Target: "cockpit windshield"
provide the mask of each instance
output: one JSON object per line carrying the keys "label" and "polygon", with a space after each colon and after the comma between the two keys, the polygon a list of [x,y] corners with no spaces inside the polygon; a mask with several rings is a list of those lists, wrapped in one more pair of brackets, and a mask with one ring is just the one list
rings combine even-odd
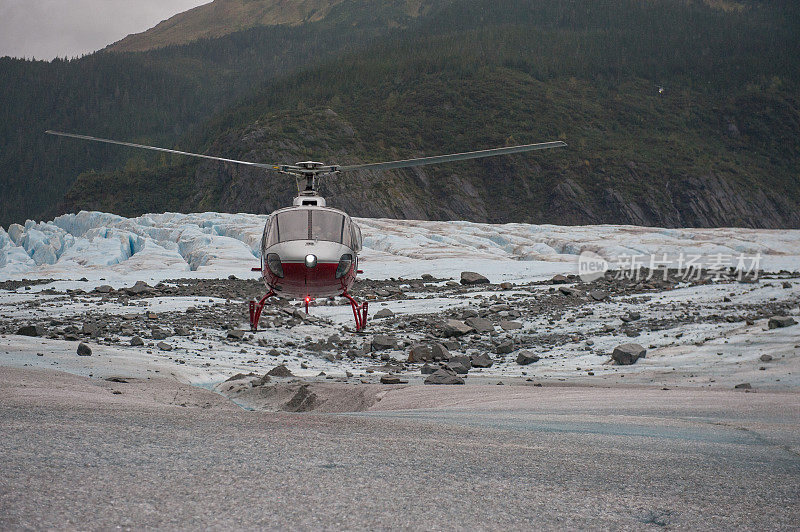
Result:
{"label": "cockpit windshield", "polygon": [[290,209],[274,214],[270,219],[267,231],[267,247],[277,243],[298,240],[312,240],[336,242],[349,246],[351,245],[351,226],[349,218],[340,213],[334,211],[318,209]]}

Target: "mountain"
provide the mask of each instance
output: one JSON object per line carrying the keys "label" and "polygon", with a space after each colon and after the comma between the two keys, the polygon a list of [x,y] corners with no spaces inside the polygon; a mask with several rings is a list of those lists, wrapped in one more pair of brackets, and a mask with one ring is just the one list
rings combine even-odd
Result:
{"label": "mountain", "polygon": [[[239,31],[260,26],[287,25],[295,25],[323,20],[345,0],[300,0],[296,1],[276,0],[215,0],[209,3],[179,14],[142,33],[130,35],[120,41],[109,46],[107,50],[117,52],[140,52],[173,45],[181,45],[205,38],[216,38]],[[394,3],[398,10],[410,16],[417,16],[423,9],[423,0],[405,0]]]}
{"label": "mountain", "polygon": [[800,227],[798,166],[800,56],[794,24],[800,8],[788,1],[712,2],[665,0],[516,0],[432,1],[415,4],[399,1],[343,0],[331,6],[319,20],[256,27],[182,45],[135,53],[102,52],[79,60],[48,63],[0,59],[0,159],[0,224],[80,209],[96,209],[129,215],[168,210],[269,211],[290,201],[294,185],[285,177],[237,167],[43,137],[43,129],[62,129],[255,161],[291,163],[311,157],[341,164],[376,161],[558,139],[569,142],[568,150],[403,171],[342,175],[322,186],[330,201],[358,215],[546,223],[630,223],[646,225]]}
{"label": "mountain", "polygon": [[[672,227],[692,226],[800,227],[798,79],[788,4],[763,3],[744,10],[664,1],[582,2],[476,2],[443,4],[395,34],[373,42],[364,50],[339,54],[316,66],[276,78],[241,104],[231,107],[182,140],[186,148],[260,162],[291,163],[309,158],[344,164],[404,158],[563,138],[571,145],[566,150],[401,171],[342,175],[326,180],[322,189],[332,203],[360,216],[570,224],[619,223]],[[289,202],[295,189],[289,178],[231,165],[183,160],[128,171],[82,175],[67,196],[66,210],[97,209],[133,215],[152,210],[210,210],[265,213]],[[160,183],[159,199],[115,191],[132,188],[144,191]]]}
{"label": "mountain", "polygon": [[48,129],[82,132],[108,137],[131,139],[147,144],[176,145],[195,127],[204,127],[204,122],[281,74],[308,67],[345,51],[358,50],[393,31],[387,28],[405,17],[393,1],[371,2],[349,0],[349,5],[360,17],[355,19],[337,11],[328,20],[293,26],[256,27],[214,39],[203,39],[184,46],[176,46],[140,53],[99,53],[73,60],[31,61],[6,57],[0,59],[0,225],[32,218],[48,218],[58,214],[58,206],[75,178],[84,171],[103,171],[126,167],[137,168],[141,163],[141,155],[122,150],[97,148],[78,143],[61,143],[43,133]]}

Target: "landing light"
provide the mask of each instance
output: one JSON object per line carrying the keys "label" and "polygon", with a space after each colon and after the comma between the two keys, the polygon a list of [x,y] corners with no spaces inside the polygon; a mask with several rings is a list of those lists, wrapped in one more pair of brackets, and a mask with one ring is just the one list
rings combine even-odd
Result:
{"label": "landing light", "polygon": [[317,258],[314,254],[310,254],[305,257],[305,264],[307,268],[314,268],[317,264]]}

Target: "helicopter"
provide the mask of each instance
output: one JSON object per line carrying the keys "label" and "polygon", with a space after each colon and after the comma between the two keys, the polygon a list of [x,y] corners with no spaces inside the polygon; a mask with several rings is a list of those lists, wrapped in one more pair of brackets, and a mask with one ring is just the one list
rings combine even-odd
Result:
{"label": "helicopter", "polygon": [[[261,266],[251,269],[260,273],[268,292],[263,298],[249,301],[250,326],[252,331],[257,331],[261,315],[268,299],[274,296],[303,299],[307,314],[310,302],[316,298],[342,296],[349,301],[354,315],[356,332],[360,332],[366,327],[368,315],[368,301],[359,302],[349,293],[358,275],[364,271],[358,269],[358,253],[362,250],[363,240],[360,228],[346,212],[327,206],[325,199],[317,193],[320,178],[333,176],[344,172],[365,171],[381,171],[520,153],[568,146],[563,140],[412,159],[352,165],[333,165],[312,161],[299,162],[293,165],[280,165],[238,160],[64,132],[48,130],[47,134],[83,140],[156,151],[249,166],[292,176],[298,181],[298,195],[290,206],[273,211],[266,222],[261,242]],[[303,179],[306,187],[299,190]]]}

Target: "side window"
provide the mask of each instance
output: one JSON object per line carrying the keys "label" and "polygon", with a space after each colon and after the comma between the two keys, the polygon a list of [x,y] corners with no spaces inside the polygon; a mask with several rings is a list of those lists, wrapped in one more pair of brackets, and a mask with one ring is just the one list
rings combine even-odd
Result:
{"label": "side window", "polygon": [[352,246],[352,233],[351,222],[349,217],[345,217],[343,221],[341,233],[341,237],[340,242],[344,245],[350,247]]}
{"label": "side window", "polygon": [[265,248],[267,248],[277,243],[278,243],[277,216],[273,215],[270,218],[265,228],[264,240],[265,244]]}
{"label": "side window", "polygon": [[363,244],[361,231],[359,226],[354,222],[351,225],[351,234],[352,242],[350,247],[356,252],[360,252]]}

